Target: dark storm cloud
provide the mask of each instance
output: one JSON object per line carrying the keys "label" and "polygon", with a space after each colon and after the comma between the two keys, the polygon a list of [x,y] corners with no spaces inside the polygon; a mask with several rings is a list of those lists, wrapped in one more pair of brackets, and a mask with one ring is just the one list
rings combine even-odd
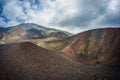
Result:
{"label": "dark storm cloud", "polygon": [[[109,3],[111,4],[111,6],[109,5],[108,9],[104,15],[103,14],[104,17],[102,21],[101,20],[101,25],[105,25],[109,24],[111,26],[119,26],[120,28],[120,1],[116,2],[117,3],[113,2]],[[115,6],[115,4],[116,4],[116,5]]]}
{"label": "dark storm cloud", "polygon": [[[75,26],[82,27],[86,27],[90,26],[90,24],[94,23],[92,22],[98,19],[100,15],[101,16],[104,16],[104,18],[98,26],[102,24],[109,24],[109,20],[110,21],[112,21],[110,24],[115,23],[120,24],[120,23],[118,23],[120,20],[118,17],[120,17],[119,14],[112,14],[109,10],[108,12],[108,8],[110,1],[111,0],[81,0],[83,1],[78,1],[78,5],[77,3],[78,9],[77,9],[78,11],[76,15],[73,15],[73,17],[65,17],[67,18],[62,21],[58,23],[62,26]],[[110,17],[112,16],[113,18]],[[116,8],[118,8],[117,6]]]}

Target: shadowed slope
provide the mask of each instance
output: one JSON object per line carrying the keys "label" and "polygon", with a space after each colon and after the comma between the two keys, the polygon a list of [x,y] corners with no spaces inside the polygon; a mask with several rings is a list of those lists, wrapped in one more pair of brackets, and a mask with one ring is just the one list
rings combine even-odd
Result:
{"label": "shadowed slope", "polygon": [[[47,79],[52,80],[61,79],[61,80],[65,79],[66,80],[73,80],[78,78],[79,76],[77,77],[78,73],[74,71],[78,71],[72,66],[76,66],[74,64],[58,54],[52,52],[43,48],[37,46],[31,43],[26,42],[26,43],[11,44],[5,45],[1,45],[0,48],[0,80],[49,80]],[[76,77],[75,78],[72,76],[76,75]]]}
{"label": "shadowed slope", "polygon": [[0,34],[0,40],[1,40],[3,35],[1,31]]}
{"label": "shadowed slope", "polygon": [[110,67],[100,67],[88,66],[80,64],[73,62],[72,62],[58,54],[52,52],[46,49],[39,47],[34,44],[27,42],[22,43],[12,44],[0,45],[0,80],[118,80],[120,79],[119,74],[120,76],[120,72],[119,68],[114,67],[108,68]]}
{"label": "shadowed slope", "polygon": [[3,36],[3,34],[8,30],[6,28],[0,27],[0,42]]}

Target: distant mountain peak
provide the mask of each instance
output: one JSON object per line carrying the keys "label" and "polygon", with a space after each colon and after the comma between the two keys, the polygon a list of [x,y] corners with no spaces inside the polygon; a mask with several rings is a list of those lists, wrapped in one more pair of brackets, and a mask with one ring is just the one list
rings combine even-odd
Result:
{"label": "distant mountain peak", "polygon": [[[4,33],[5,34],[2,39],[3,41],[12,42],[20,40],[24,40],[35,39],[39,39],[49,37],[60,38],[64,38],[68,36],[69,36],[66,32],[59,30],[57,30],[53,28],[49,28],[33,23],[22,23],[24,24],[19,24],[19,25],[7,28],[6,27],[7,31],[6,31],[2,29],[1,29]],[[57,34],[59,35],[55,36],[51,36],[51,33]],[[57,33],[61,33],[60,32],[64,34],[59,34]]]}

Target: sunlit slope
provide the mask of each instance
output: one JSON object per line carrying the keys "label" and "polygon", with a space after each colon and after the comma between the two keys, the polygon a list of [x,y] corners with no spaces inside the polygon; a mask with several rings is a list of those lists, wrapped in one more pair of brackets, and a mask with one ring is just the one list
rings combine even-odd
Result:
{"label": "sunlit slope", "polygon": [[68,36],[69,36],[66,32],[58,30],[51,28],[47,28],[36,24],[30,23],[25,23],[23,24],[22,24],[15,26],[7,28],[7,30],[5,31],[3,30],[4,33],[1,41],[7,43],[15,42],[20,41],[34,39],[48,38],[52,38],[57,39],[64,38]]}

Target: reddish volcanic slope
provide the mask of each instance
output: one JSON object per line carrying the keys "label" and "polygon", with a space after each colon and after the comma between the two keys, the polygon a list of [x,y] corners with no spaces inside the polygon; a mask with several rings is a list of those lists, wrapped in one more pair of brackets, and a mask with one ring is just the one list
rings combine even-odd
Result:
{"label": "reddish volcanic slope", "polygon": [[[117,64],[115,63],[119,62],[120,58],[120,28],[104,28],[102,29],[97,29],[86,31],[76,35],[70,37],[55,41],[52,41],[46,42],[46,47],[47,45],[49,50],[50,49],[54,51],[60,52],[64,55],[68,57],[70,59],[74,61],[80,62],[86,64],[106,64],[110,63],[111,65],[111,62]],[[55,48],[54,46],[55,44]]]}
{"label": "reddish volcanic slope", "polygon": [[120,60],[120,28],[108,28],[104,29],[100,29],[92,30],[84,32],[72,37],[72,38],[68,40],[69,42],[67,46],[66,44],[66,47],[61,50],[62,53],[66,55],[70,58],[72,59],[83,63],[92,64],[99,63],[97,64],[104,63],[110,63],[115,61],[116,62]]}

